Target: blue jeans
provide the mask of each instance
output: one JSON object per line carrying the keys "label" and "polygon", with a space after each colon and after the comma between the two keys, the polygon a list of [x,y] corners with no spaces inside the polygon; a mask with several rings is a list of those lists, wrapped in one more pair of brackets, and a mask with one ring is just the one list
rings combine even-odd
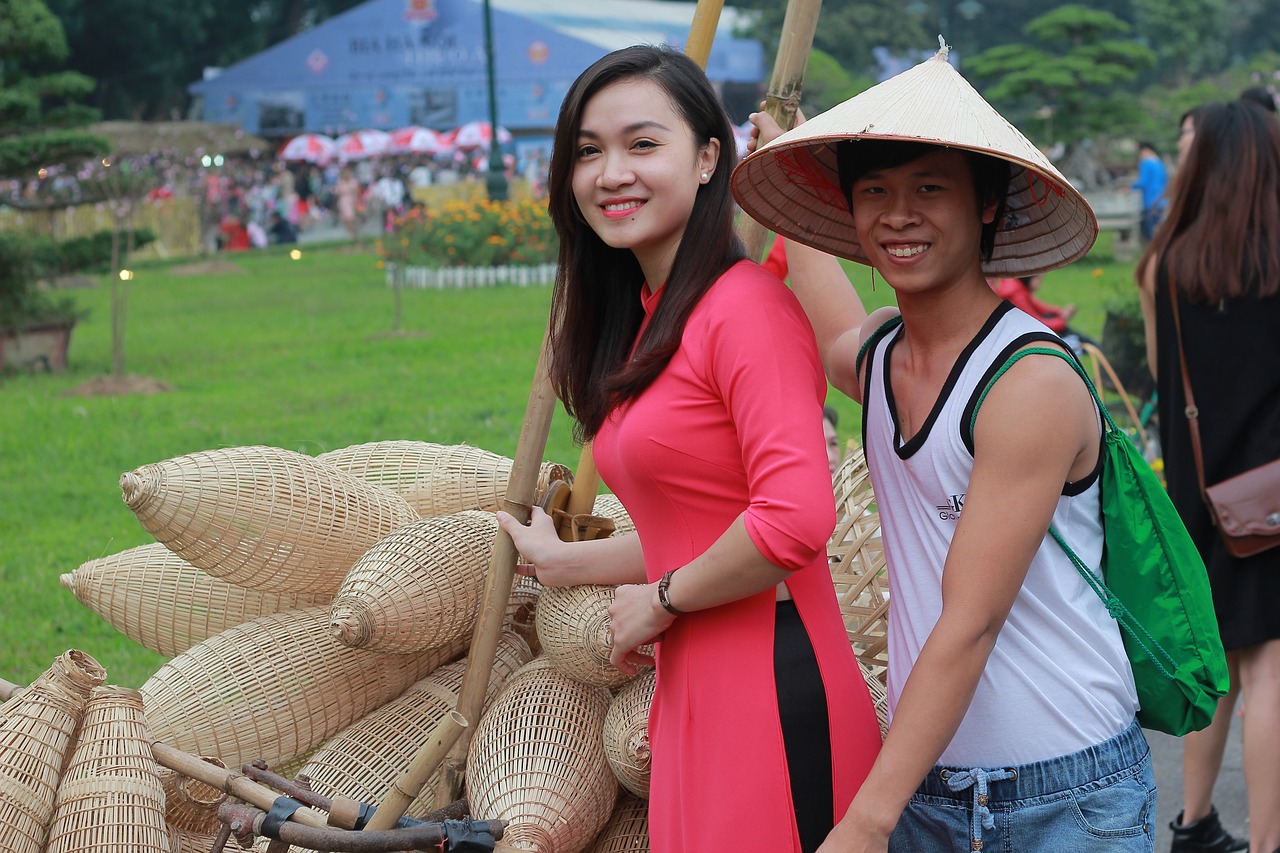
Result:
{"label": "blue jeans", "polygon": [[889,842],[890,853],[926,853],[930,851],[982,851],[986,853],[1103,853],[1151,853],[1154,848],[1156,791],[1149,748],[1136,721],[1116,737],[1076,753],[1016,767],[987,769],[934,767],[910,800]]}

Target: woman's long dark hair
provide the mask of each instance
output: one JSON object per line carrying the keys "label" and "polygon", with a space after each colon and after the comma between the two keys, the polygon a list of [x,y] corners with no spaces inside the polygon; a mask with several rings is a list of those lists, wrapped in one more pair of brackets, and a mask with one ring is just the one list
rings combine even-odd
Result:
{"label": "woman's long dark hair", "polygon": [[[745,254],[733,228],[733,201],[728,186],[736,151],[731,125],[717,96],[702,70],[684,54],[668,48],[636,45],[610,53],[583,72],[570,88],[559,112],[549,172],[549,211],[560,238],[559,262],[552,304],[548,362],[552,386],[577,424],[575,433],[579,441],[592,439],[613,408],[636,397],[658,377],[678,348],[690,313],[715,280]],[[718,162],[707,184],[700,186],[667,282],[650,282],[651,287],[663,287],[663,297],[639,341],[635,341],[644,314],[639,295],[645,278],[631,250],[610,248],[590,229],[577,205],[572,186],[578,136],[586,104],[602,89],[619,81],[647,79],[661,87],[690,128],[699,147],[716,137],[720,144]]]}
{"label": "woman's long dark hair", "polygon": [[1196,135],[1170,186],[1168,214],[1140,259],[1139,270],[1156,258],[1174,279],[1177,288],[1194,301],[1211,302],[1252,292],[1265,297],[1280,292],[1280,124],[1274,115],[1251,103],[1237,102],[1208,104],[1191,113]]}

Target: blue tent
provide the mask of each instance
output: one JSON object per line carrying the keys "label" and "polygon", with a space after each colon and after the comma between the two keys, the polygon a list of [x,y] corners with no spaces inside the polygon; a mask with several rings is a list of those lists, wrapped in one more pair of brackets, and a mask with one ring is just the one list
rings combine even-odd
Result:
{"label": "blue tent", "polygon": [[[237,123],[247,131],[267,135],[287,135],[307,131],[337,134],[361,128],[393,129],[413,124],[444,130],[489,116],[483,6],[479,0],[372,0],[190,86],[189,91],[202,97],[205,121]],[[636,43],[684,44],[696,4],[650,0],[491,0],[499,123],[519,135],[549,132],[568,86],[583,69],[611,49]],[[737,13],[726,8],[711,53],[707,74],[719,84],[756,87],[764,77],[762,45],[731,36]]]}

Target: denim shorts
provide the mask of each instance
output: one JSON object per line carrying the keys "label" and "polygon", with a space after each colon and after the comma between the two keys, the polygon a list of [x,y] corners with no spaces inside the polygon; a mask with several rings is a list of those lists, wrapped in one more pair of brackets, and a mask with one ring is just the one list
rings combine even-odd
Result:
{"label": "denim shorts", "polygon": [[889,853],[925,853],[929,851],[983,851],[987,853],[1150,853],[1154,850],[1156,789],[1148,744],[1136,721],[1116,737],[1075,753],[1011,768],[968,768],[934,767],[910,800],[889,840]]}

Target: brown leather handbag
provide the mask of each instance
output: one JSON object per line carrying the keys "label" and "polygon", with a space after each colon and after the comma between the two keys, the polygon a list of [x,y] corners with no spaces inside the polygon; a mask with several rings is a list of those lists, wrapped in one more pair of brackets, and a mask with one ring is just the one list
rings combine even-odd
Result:
{"label": "brown leather handbag", "polygon": [[1212,485],[1205,484],[1198,420],[1199,412],[1194,399],[1183,349],[1177,294],[1171,275],[1170,292],[1186,407],[1185,412],[1189,424],[1194,460],[1203,495],[1227,550],[1234,557],[1241,558],[1250,556],[1280,545],[1280,458]]}

